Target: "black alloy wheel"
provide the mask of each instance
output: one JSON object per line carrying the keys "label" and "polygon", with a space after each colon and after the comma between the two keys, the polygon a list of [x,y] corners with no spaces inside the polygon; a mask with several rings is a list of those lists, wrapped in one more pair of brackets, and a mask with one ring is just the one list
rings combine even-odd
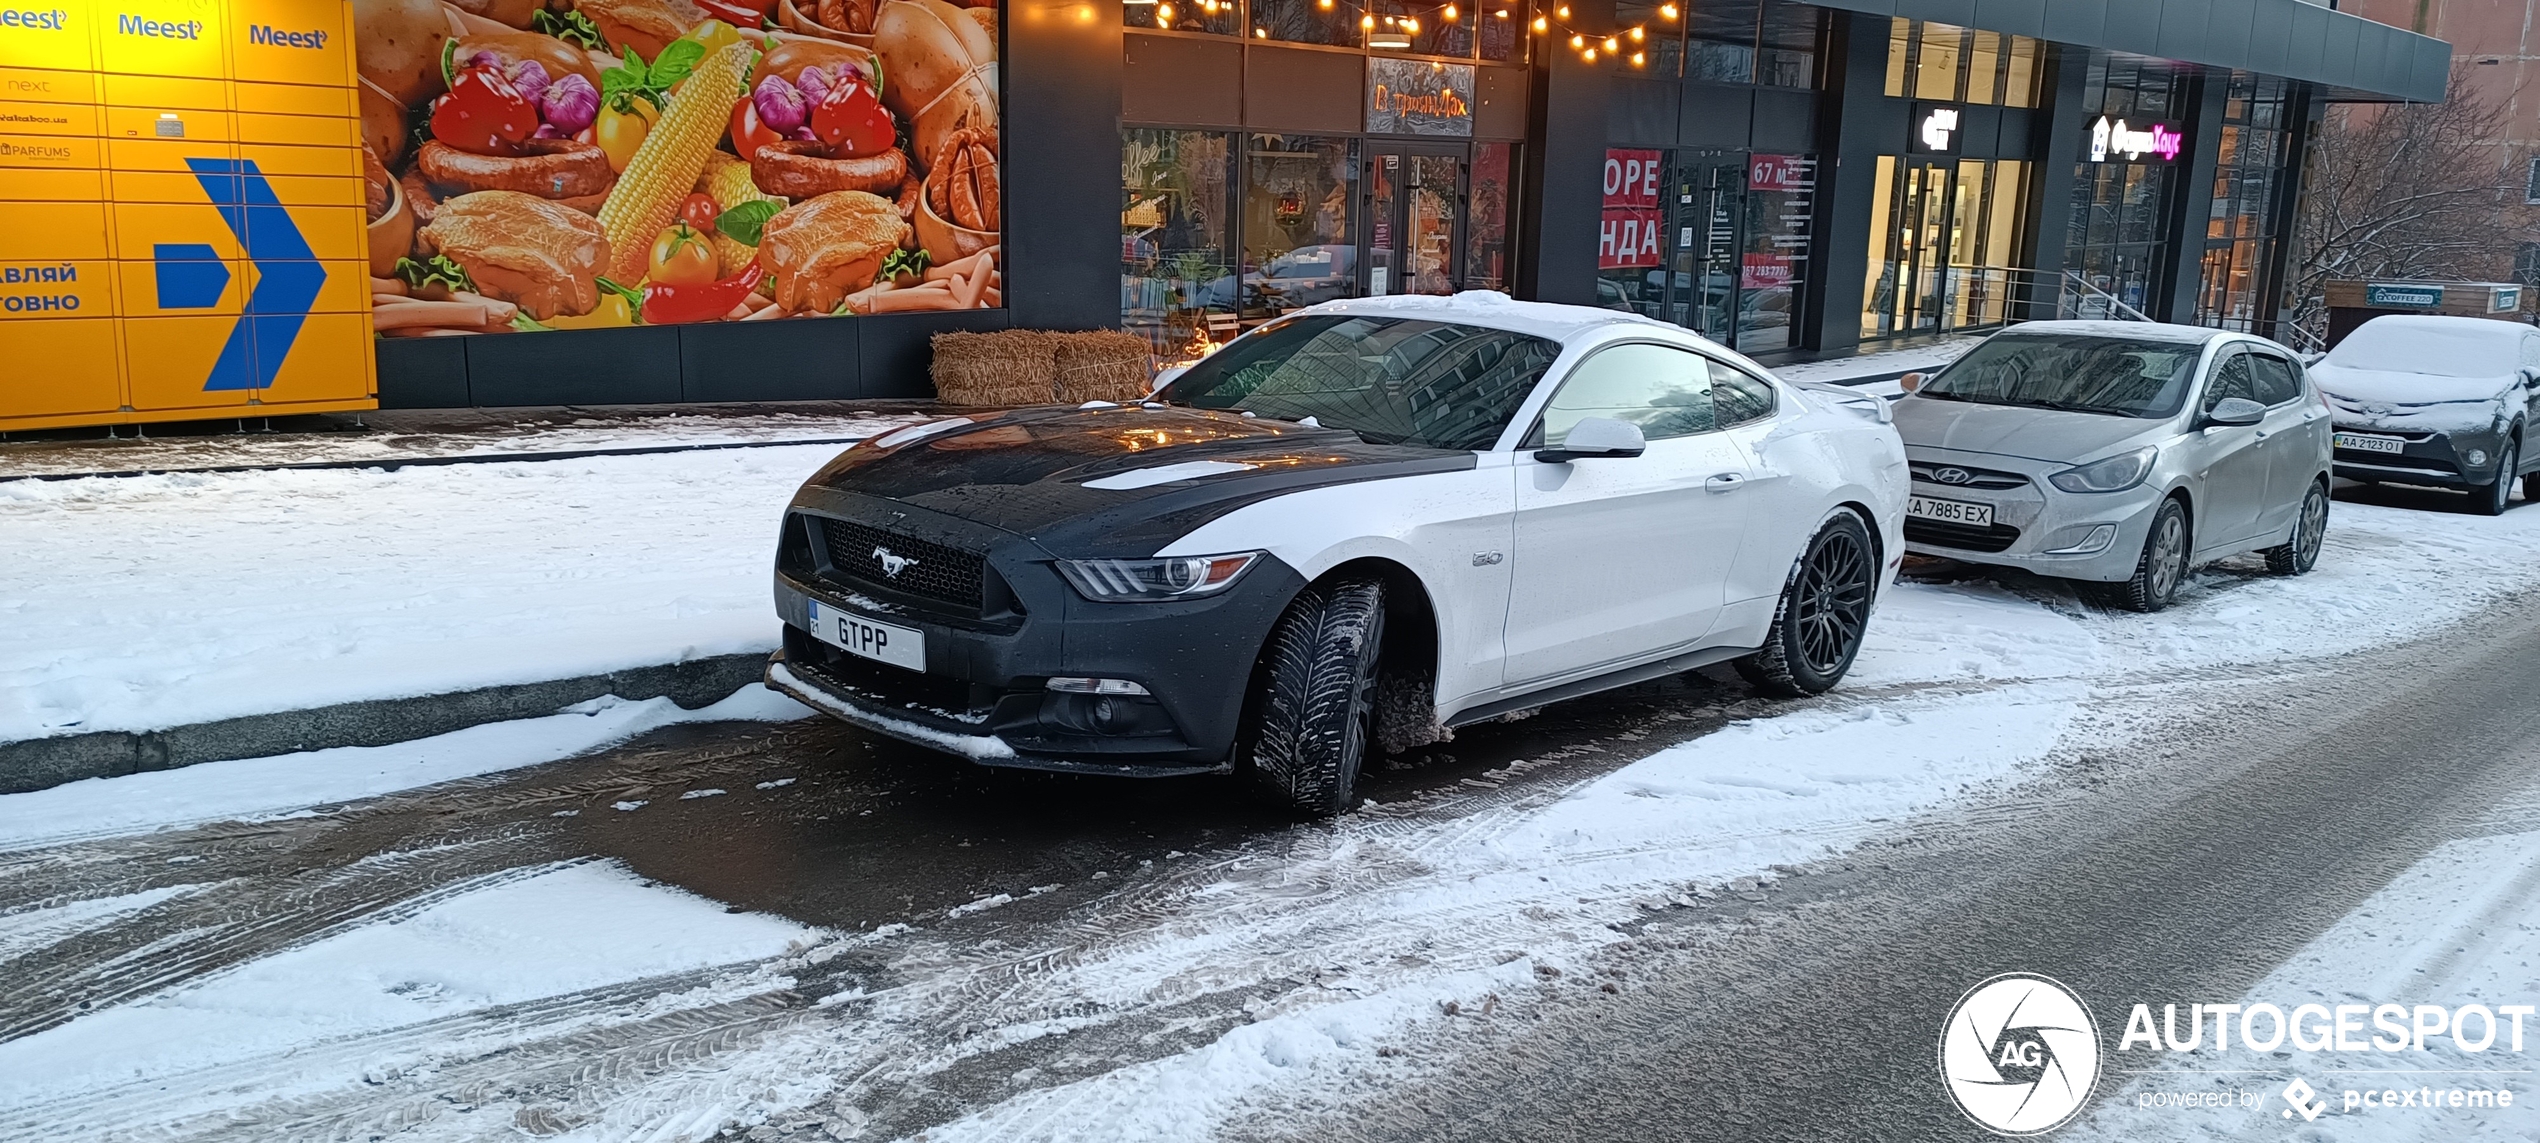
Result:
{"label": "black alloy wheel", "polygon": [[2314,482],[2306,492],[2294,532],[2286,544],[2264,550],[2269,572],[2280,575],[2301,575],[2315,568],[2322,545],[2329,509],[2329,497],[2324,482]]}
{"label": "black alloy wheel", "polygon": [[2500,447],[2495,476],[2490,483],[2471,489],[2471,510],[2476,514],[2488,516],[2501,515],[2509,506],[2512,492],[2517,480],[2519,453],[2518,442],[2511,436],[2506,436]]}
{"label": "black alloy wheel", "polygon": [[1839,682],[1860,650],[1875,592],[1879,568],[1869,529],[1856,512],[1839,510],[1815,535],[1794,566],[1762,649],[1736,660],[1734,666],[1749,683],[1765,693],[1785,697],[1821,694]]}

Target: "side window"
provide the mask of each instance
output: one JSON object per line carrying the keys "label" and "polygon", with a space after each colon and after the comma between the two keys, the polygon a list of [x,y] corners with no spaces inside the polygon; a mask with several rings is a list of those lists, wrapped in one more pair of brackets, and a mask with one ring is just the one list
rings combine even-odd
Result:
{"label": "side window", "polygon": [[1539,427],[1526,447],[1560,447],[1571,427],[1587,416],[1615,418],[1639,425],[1647,439],[1656,440],[1707,432],[1717,427],[1709,361],[1691,352],[1654,344],[1637,343],[1614,346],[1600,351],[1574,369],[1545,407]]}
{"label": "side window", "polygon": [[2233,397],[2255,399],[2249,355],[2235,346],[2226,349],[2214,368],[2200,405],[2200,412],[2210,413],[2222,400]]}
{"label": "side window", "polygon": [[2295,400],[2300,396],[2301,388],[2293,367],[2290,362],[2270,354],[2245,354],[2251,362],[2254,398],[2262,404],[2272,407]]}
{"label": "side window", "polygon": [[1726,427],[1747,423],[1770,415],[1776,408],[1776,391],[1769,382],[1722,362],[1711,361],[1708,366],[1719,426]]}

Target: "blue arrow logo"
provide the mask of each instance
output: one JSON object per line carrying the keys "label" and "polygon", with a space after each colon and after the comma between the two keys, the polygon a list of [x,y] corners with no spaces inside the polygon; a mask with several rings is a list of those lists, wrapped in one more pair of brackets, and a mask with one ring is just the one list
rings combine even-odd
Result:
{"label": "blue arrow logo", "polygon": [[[205,391],[270,388],[326,279],[326,272],[253,160],[191,159],[186,163],[255,266],[258,280],[206,380]],[[208,275],[198,275],[190,282],[180,273],[178,299],[196,298]],[[159,247],[162,307],[169,291],[167,247]]]}

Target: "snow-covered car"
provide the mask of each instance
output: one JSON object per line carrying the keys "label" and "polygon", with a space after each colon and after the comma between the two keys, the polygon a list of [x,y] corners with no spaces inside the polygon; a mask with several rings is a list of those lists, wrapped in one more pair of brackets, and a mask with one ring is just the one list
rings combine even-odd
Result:
{"label": "snow-covered car", "polygon": [[1366,749],[1400,750],[1445,738],[1446,729],[1730,659],[1763,690],[1788,695],[1822,692],[1849,670],[1873,605],[1900,561],[1906,465],[1883,400],[1848,390],[1787,385],[1747,359],[1673,326],[1602,310],[1475,294],[1334,301],[1244,334],[1137,406],[1046,407],[937,420],[851,447],[802,486],[783,521],[774,585],[785,641],[766,674],[770,685],[851,723],[988,764],[1133,776],[1251,770],[1297,809],[1326,814],[1346,809]]}
{"label": "snow-covered car", "polygon": [[2243,552],[2262,549],[2273,572],[2299,575],[2315,565],[2327,525],[2330,479],[2328,408],[2290,352],[2268,340],[2213,329],[2143,322],[2057,321],[2025,324],[1997,333],[1932,377],[1911,376],[1893,415],[1911,460],[1914,489],[1903,531],[1910,551],[1975,563],[2011,566],[2091,584],[2109,602],[2144,612],[2165,607],[2190,567]]}
{"label": "snow-covered car", "polygon": [[2310,373],[2333,409],[2336,475],[2362,481],[2431,485],[2468,491],[2473,509],[2490,516],[2505,511],[2518,476],[2528,500],[2540,500],[2540,449],[2524,447],[2526,426],[2540,423],[2540,330],[2518,323],[2482,318],[2430,315],[2387,315],[2366,321],[2336,346]]}

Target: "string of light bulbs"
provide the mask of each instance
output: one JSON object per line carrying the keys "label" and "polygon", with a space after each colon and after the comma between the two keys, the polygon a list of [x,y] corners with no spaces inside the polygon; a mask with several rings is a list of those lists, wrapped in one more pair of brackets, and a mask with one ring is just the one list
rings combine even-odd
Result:
{"label": "string of light bulbs", "polygon": [[[1571,26],[1571,6],[1562,2],[1547,9],[1535,7],[1527,25],[1532,35],[1548,39],[1566,35],[1567,44],[1585,63],[1594,63],[1601,57],[1624,61],[1636,68],[1646,67],[1647,22],[1608,33],[1593,33]],[[1424,24],[1419,16],[1400,12],[1381,15],[1371,11],[1361,14],[1359,24],[1369,49],[1407,52]],[[1430,4],[1395,4],[1389,6],[1426,11],[1444,25],[1461,24],[1465,14],[1456,0]],[[1157,27],[1172,29],[1175,10],[1174,0],[1123,0],[1129,7],[1154,7]],[[1194,0],[1197,10],[1208,17],[1235,10],[1239,0]],[[1681,18],[1681,8],[1675,0],[1668,0],[1656,9],[1662,20],[1672,23]],[[1504,21],[1514,19],[1509,7],[1491,7],[1487,18],[1476,12],[1475,23],[1485,19]],[[1338,0],[1315,0],[1319,11],[1334,11]],[[1269,39],[1268,29],[1257,26],[1252,29],[1254,38]]]}

